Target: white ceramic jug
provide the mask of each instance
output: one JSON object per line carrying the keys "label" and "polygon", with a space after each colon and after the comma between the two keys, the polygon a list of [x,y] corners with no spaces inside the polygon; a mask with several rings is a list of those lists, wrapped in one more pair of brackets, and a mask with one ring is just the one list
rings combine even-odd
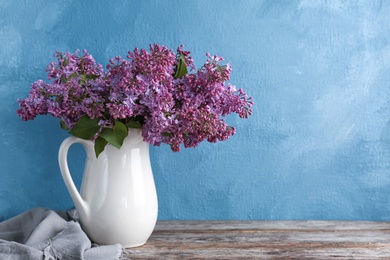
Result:
{"label": "white ceramic jug", "polygon": [[[84,140],[74,137],[69,137],[62,142],[59,151],[59,164],[63,179],[78,212],[82,228],[93,242],[100,244],[111,244],[120,243],[125,247],[134,247],[144,245],[153,231],[156,223],[158,211],[158,205],[156,192],[149,155],[149,144],[143,141],[140,129],[129,129],[129,133],[120,150],[108,144],[97,160],[94,150],[94,142]],[[69,147],[75,143],[82,144],[86,152],[86,161],[81,188],[79,193],[73,181],[68,168],[67,157]]]}

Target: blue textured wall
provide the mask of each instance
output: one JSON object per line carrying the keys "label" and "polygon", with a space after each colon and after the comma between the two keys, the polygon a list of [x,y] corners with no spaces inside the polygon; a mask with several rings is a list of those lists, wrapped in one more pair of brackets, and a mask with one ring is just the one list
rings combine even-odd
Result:
{"label": "blue textured wall", "polygon": [[[45,68],[50,61],[55,50],[72,52],[78,49],[87,49],[101,63],[105,64],[110,57],[125,54],[136,47],[147,48],[150,43],[159,43],[174,49],[182,43],[192,52],[198,67],[204,62],[206,52],[224,56],[233,66],[232,83],[247,90],[256,102],[253,115],[248,121],[229,116],[229,122],[237,126],[237,134],[227,141],[216,144],[204,143],[197,148],[174,153],[166,146],[152,148],[151,153],[160,206],[159,219],[349,219],[390,220],[390,1],[315,1],[235,0],[161,1],[44,1],[0,0],[0,219],[4,219],[33,207],[48,207],[56,209],[69,209],[72,204],[61,178],[57,163],[58,147],[67,134],[58,127],[58,120],[50,117],[40,117],[33,121],[23,122],[16,115],[17,99],[26,97],[32,81],[46,77]],[[83,166],[83,154],[79,146],[71,150],[74,170]],[[82,172],[74,171],[75,179],[80,182]]]}

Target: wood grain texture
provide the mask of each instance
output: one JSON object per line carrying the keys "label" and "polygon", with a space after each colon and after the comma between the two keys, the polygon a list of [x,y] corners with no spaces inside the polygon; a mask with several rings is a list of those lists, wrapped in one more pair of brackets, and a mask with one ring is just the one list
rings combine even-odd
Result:
{"label": "wood grain texture", "polygon": [[159,221],[154,232],[145,246],[128,249],[127,257],[134,259],[368,259],[390,259],[390,223],[384,222],[324,221]]}

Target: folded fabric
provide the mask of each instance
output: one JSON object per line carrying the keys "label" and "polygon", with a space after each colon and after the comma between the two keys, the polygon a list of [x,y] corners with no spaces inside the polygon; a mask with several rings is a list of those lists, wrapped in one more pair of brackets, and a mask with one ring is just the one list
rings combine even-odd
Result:
{"label": "folded fabric", "polygon": [[74,221],[74,212],[56,212],[48,209],[40,208],[35,208],[8,220],[0,222],[0,260],[33,260],[37,259],[50,260],[107,260],[122,259],[122,248],[121,244],[103,246],[99,246],[91,242],[80,226],[78,222]]}

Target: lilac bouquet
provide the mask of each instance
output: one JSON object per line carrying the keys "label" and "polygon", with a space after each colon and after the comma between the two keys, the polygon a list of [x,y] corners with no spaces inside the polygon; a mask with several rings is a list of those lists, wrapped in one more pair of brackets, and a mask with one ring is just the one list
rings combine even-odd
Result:
{"label": "lilac bouquet", "polygon": [[[223,58],[207,54],[207,61],[200,69],[196,70],[189,52],[184,50],[182,45],[178,47],[176,53],[163,46],[155,44],[150,46],[149,52],[144,49],[128,52],[127,60],[118,56],[110,60],[105,71],[87,51],[63,54],[56,51],[55,56],[58,62],[51,62],[47,69],[49,83],[39,80],[33,83],[28,97],[18,101],[20,107],[16,113],[25,121],[34,119],[38,115],[50,114],[61,119],[61,127],[69,131],[71,135],[88,140],[94,140],[96,157],[102,152],[107,144],[120,148],[128,132],[128,128],[141,128],[144,141],[157,146],[163,143],[170,144],[172,151],[179,151],[181,143],[186,147],[195,147],[204,140],[215,142],[226,139],[235,134],[235,128],[227,124],[222,117],[235,112],[242,118],[247,118],[252,112],[252,99],[241,89],[237,90],[233,85],[226,83],[230,77],[231,65],[219,65]],[[194,72],[189,74],[188,68]]]}

